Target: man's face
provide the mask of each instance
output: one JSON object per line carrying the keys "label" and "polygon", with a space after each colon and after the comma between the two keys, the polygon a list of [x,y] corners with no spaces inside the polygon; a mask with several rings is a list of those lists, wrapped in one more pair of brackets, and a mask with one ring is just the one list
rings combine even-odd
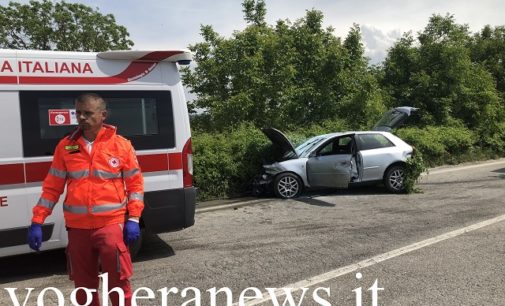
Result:
{"label": "man's face", "polygon": [[91,99],[84,102],[79,102],[75,104],[76,110],[76,114],[79,125],[83,131],[89,130],[94,131],[98,131],[101,127],[105,119],[106,119],[107,113],[102,107],[103,107],[99,100],[95,100]]}

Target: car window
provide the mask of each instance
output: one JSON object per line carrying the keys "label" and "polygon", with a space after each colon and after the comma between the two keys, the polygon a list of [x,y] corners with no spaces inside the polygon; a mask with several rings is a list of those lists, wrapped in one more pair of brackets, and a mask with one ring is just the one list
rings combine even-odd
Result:
{"label": "car window", "polygon": [[393,110],[388,111],[375,126],[376,127],[387,127],[391,128],[395,127],[408,116],[405,112],[400,111],[396,109],[391,109]]}
{"label": "car window", "polygon": [[297,155],[301,157],[302,157],[312,150],[313,148],[321,142],[324,141],[325,137],[320,136],[316,136],[309,139],[304,142],[295,148]]}
{"label": "car window", "polygon": [[318,151],[318,155],[322,156],[331,155],[332,155],[334,144],[335,146],[335,141],[330,141],[330,142],[323,146],[323,148]]}
{"label": "car window", "polygon": [[394,146],[394,144],[382,134],[359,134],[361,135],[357,135],[358,143],[360,150],[368,150],[382,148],[390,147]]}
{"label": "car window", "polygon": [[336,138],[324,145],[323,146],[322,148],[318,150],[318,155],[323,156],[329,155],[348,154],[352,154],[352,137],[350,136],[343,136],[345,137],[340,137]]}

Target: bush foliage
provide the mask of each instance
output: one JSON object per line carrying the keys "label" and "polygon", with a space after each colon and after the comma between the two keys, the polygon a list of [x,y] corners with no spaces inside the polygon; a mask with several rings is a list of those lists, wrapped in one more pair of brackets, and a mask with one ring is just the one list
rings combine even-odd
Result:
{"label": "bush foliage", "polygon": [[198,195],[200,200],[230,197],[240,195],[246,193],[250,188],[252,179],[258,172],[261,168],[263,156],[267,155],[270,148],[268,140],[259,129],[255,128],[249,124],[243,124],[236,129],[221,133],[197,133],[193,136],[194,168],[194,182],[198,189]]}
{"label": "bush foliage", "polygon": [[432,166],[440,165],[445,163],[454,164],[462,161],[461,158],[468,155],[476,149],[478,136],[475,133],[463,127],[440,127],[428,126],[422,129],[416,128],[407,128],[398,130],[398,136],[421,152],[425,158],[427,165]]}
{"label": "bush foliage", "polygon": [[407,160],[405,170],[405,175],[403,183],[404,183],[405,192],[408,193],[420,192],[420,190],[415,186],[421,174],[427,170],[426,164],[424,160],[420,151],[416,151],[412,157]]}

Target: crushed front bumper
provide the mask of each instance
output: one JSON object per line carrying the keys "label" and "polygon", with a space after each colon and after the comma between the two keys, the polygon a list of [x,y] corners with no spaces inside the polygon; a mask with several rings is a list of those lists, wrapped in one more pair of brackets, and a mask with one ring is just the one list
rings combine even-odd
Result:
{"label": "crushed front bumper", "polygon": [[261,174],[256,175],[253,181],[252,186],[252,194],[255,196],[260,196],[269,195],[273,194],[273,178],[272,176],[265,173]]}

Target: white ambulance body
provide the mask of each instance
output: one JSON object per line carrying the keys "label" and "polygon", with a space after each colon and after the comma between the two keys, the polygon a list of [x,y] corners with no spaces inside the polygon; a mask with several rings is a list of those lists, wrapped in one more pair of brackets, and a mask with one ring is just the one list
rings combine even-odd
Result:
{"label": "white ambulance body", "polygon": [[[40,197],[42,182],[48,171],[57,142],[76,127],[74,100],[81,93],[91,92],[101,95],[108,102],[109,116],[106,122],[118,127],[118,134],[130,139],[136,151],[144,177],[145,191],[145,207],[141,221],[142,226],[150,232],[157,233],[179,230],[194,225],[195,190],[192,184],[192,157],[190,127],[185,97],[177,64],[189,64],[191,57],[190,51],[113,51],[98,53],[88,53],[16,50],[0,50],[0,257],[31,252],[26,243],[27,229],[31,222],[32,209]],[[66,195],[62,195],[52,214],[43,226],[43,239],[42,250],[62,248],[68,243],[61,205]]]}

